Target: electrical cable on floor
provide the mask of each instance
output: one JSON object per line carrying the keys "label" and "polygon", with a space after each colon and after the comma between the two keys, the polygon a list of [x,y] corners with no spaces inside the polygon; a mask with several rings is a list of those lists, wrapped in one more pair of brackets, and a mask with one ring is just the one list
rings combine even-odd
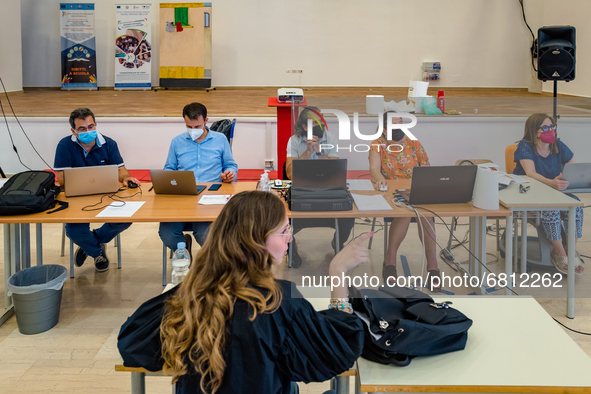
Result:
{"label": "electrical cable on floor", "polygon": [[[479,259],[464,245],[462,245],[475,260],[485,269],[496,278],[498,276],[494,273]],[[442,222],[446,224],[447,229],[451,232],[451,230],[449,227],[439,215],[435,212],[426,208],[416,206],[415,209],[421,209],[429,212],[438,217]],[[513,293],[513,294],[518,295],[513,289],[508,287],[509,286],[502,286],[501,289],[503,288],[507,289]],[[452,236],[458,243],[460,242],[455,235],[454,236],[452,232]]]}
{"label": "electrical cable on floor", "polygon": [[552,317],[554,321],[555,321],[562,326],[568,330],[569,330],[576,333],[583,335],[591,335],[591,333],[587,333],[575,330],[571,328],[570,328],[556,319],[557,318]]}

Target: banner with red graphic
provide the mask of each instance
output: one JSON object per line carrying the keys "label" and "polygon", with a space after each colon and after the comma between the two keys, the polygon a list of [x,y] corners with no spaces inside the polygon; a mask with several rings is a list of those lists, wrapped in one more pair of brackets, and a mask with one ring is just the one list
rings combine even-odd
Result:
{"label": "banner with red graphic", "polygon": [[150,4],[120,4],[116,6],[116,15],[117,21],[115,45],[115,89],[151,89],[151,60],[152,56],[151,47]]}

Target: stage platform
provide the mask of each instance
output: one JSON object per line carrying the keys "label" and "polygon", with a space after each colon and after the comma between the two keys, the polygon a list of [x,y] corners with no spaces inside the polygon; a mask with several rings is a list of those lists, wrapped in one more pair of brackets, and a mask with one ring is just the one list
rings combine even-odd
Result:
{"label": "stage platform", "polygon": [[[276,110],[267,106],[268,97],[277,96],[277,87],[247,88],[218,88],[214,90],[168,90],[155,88],[151,91],[118,91],[111,88],[101,88],[97,91],[64,91],[53,89],[25,88],[24,92],[11,92],[9,96],[17,116],[30,117],[67,117],[73,109],[80,107],[88,107],[99,117],[180,117],[185,104],[197,101],[206,105],[210,116],[216,117],[257,116],[265,117],[276,116]],[[463,113],[458,117],[484,117],[491,116],[526,117],[533,113],[542,112],[552,113],[552,96],[546,93],[531,93],[524,89],[480,88],[443,88],[431,87],[428,93],[436,96],[439,89],[445,90],[446,110],[454,109]],[[324,108],[336,108],[351,114],[356,111],[362,116],[365,112],[365,96],[372,94],[384,95],[386,100],[402,101],[407,95],[408,88],[365,88],[361,87],[341,88],[303,88],[308,104]],[[558,114],[567,117],[591,117],[591,98],[571,97],[559,96],[558,101]],[[11,111],[5,104],[4,109],[8,115]]]}
{"label": "stage platform", "polygon": [[[55,149],[60,139],[71,134],[68,118],[71,111],[79,107],[88,107],[95,113],[100,132],[116,140],[128,169],[161,169],[165,163],[171,139],[187,130],[181,115],[184,105],[197,101],[207,105],[210,123],[223,118],[237,118],[232,150],[239,169],[238,180],[257,180],[267,161],[272,161],[276,171],[278,161],[276,108],[267,107],[268,97],[276,96],[276,88],[258,88],[203,90],[116,91],[104,88],[97,91],[28,90],[8,94],[20,123],[11,115],[6,100],[0,96],[12,137],[8,135],[4,126],[0,126],[0,167],[9,175],[26,170],[12,148],[12,138],[23,162],[32,169],[50,168],[54,161]],[[522,138],[525,122],[528,116],[537,112],[552,113],[553,97],[543,94],[535,94],[519,89],[446,89],[446,108],[461,111],[462,115],[417,116],[418,122],[413,131],[428,153],[431,165],[452,165],[459,159],[489,159],[504,168],[504,152],[506,147]],[[377,116],[365,114],[365,94],[382,94],[389,100],[401,101],[406,94],[407,88],[308,88],[305,92],[308,103],[323,109],[335,109],[346,112],[352,119],[353,112],[359,112],[358,126],[363,135],[375,134]],[[591,124],[591,98],[558,97],[558,112],[560,116],[558,136],[574,151],[577,162],[591,162],[591,152],[587,149]],[[339,136],[338,151],[340,157],[348,160],[348,170],[367,171],[369,142],[352,133],[350,139]],[[336,116],[326,116],[329,130],[337,136],[340,132]]]}

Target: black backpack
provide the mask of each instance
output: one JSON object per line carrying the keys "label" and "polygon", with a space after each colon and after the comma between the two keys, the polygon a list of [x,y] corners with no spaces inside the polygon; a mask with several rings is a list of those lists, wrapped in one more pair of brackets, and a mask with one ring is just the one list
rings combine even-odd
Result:
{"label": "black backpack", "polygon": [[459,311],[451,307],[446,303],[437,304],[428,295],[417,290],[395,286],[393,287],[384,287],[379,290],[350,288],[350,293],[354,310],[364,321],[365,340],[362,357],[382,364],[393,364],[399,366],[409,365],[413,357],[436,355],[465,349],[467,339],[467,330],[472,326],[472,321]]}
{"label": "black backpack", "polygon": [[55,212],[67,208],[68,203],[55,200],[60,192],[60,187],[55,184],[55,174],[45,171],[27,171],[15,175],[8,179],[8,180],[0,190],[0,215],[15,215],[28,214],[41,212],[54,207],[58,202],[61,206],[57,209],[47,213]]}

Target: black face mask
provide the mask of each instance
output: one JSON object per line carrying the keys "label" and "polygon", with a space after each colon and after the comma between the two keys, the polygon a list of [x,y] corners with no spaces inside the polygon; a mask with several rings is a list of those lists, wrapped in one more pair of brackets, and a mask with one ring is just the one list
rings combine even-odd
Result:
{"label": "black face mask", "polygon": [[405,133],[400,129],[396,129],[392,130],[392,140],[397,142],[403,139],[405,135]]}
{"label": "black face mask", "polygon": [[324,133],[324,132],[320,126],[318,125],[317,125],[313,127],[313,135],[316,136],[320,139],[323,137]]}

